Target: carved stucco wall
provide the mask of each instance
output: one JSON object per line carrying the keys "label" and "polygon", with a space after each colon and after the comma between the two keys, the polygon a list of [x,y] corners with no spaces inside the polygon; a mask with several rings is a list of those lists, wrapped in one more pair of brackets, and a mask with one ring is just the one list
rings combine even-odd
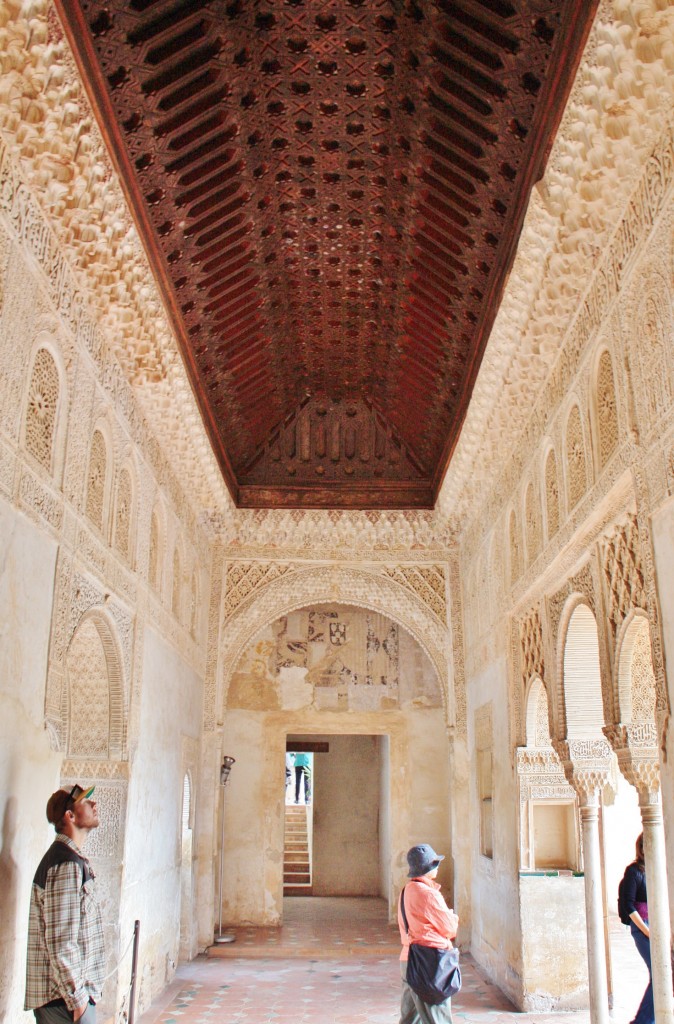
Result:
{"label": "carved stucco wall", "polygon": [[[171,453],[160,448],[134,392],[106,344],[95,303],[76,275],[4,138],[0,142],[0,456],[0,498],[13,515],[54,546],[54,569],[48,583],[50,606],[48,660],[39,694],[31,693],[31,727],[17,723],[14,734],[20,756],[33,749],[46,724],[53,753],[32,766],[41,794],[70,779],[96,780],[105,824],[92,841],[91,852],[98,863],[106,913],[110,921],[107,939],[111,959],[124,947],[134,906],[125,899],[126,827],[129,766],[138,747],[158,742],[149,729],[140,735],[139,718],[147,675],[143,660],[149,629],[195,673],[190,678],[203,677],[206,663],[206,613],[191,595],[208,594],[212,531],[199,503],[171,466]],[[154,997],[172,971],[160,946],[144,953],[145,1003]],[[148,586],[151,511],[161,506],[163,555],[161,587]],[[43,852],[43,813],[40,799],[31,833],[35,845],[20,859],[29,873]],[[106,1012],[123,1008],[124,993],[111,982],[106,995]],[[21,1002],[20,971],[16,971],[2,1009]],[[23,921],[29,880],[20,878],[14,900]],[[0,756],[2,771],[13,771],[13,739]],[[174,551],[180,549],[180,572],[175,579],[171,571]],[[10,594],[2,615],[10,614],[16,597]],[[172,899],[163,905],[170,931]],[[145,777],[139,790],[156,782]],[[168,748],[161,755],[180,758]],[[62,772],[53,770],[67,756]]]}

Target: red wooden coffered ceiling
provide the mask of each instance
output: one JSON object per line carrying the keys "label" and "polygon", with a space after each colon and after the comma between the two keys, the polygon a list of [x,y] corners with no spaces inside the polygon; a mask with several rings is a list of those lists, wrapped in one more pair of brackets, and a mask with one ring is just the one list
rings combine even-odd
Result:
{"label": "red wooden coffered ceiling", "polygon": [[251,507],[431,508],[459,435],[481,359],[516,246],[531,187],[541,175],[596,7],[593,0],[109,0],[59,0],[59,8],[165,298],[209,435],[235,502]]}

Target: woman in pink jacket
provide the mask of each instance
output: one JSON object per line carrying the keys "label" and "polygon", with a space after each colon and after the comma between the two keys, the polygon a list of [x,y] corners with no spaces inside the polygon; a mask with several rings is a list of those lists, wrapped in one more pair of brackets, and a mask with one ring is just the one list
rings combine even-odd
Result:
{"label": "woman in pink jacket", "polygon": [[445,856],[436,854],[429,844],[421,844],[411,848],[407,854],[410,881],[404,888],[404,901],[409,933],[405,927],[399,901],[398,920],[402,944],[401,956],[402,994],[400,1024],[452,1024],[451,999],[435,1005],[426,1004],[412,989],[406,981],[407,960],[410,943],[442,949],[452,948],[452,939],[456,936],[459,920],[454,911],[449,909],[440,893],[440,885],[435,881],[440,863]]}

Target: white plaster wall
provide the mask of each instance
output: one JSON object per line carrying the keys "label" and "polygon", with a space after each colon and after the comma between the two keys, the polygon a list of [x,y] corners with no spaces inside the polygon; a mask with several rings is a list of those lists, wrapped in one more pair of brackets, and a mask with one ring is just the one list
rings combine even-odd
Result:
{"label": "white plaster wall", "polygon": [[424,711],[409,715],[407,722],[408,763],[406,799],[408,803],[409,832],[403,856],[411,846],[421,843],[429,843],[436,852],[445,856],[438,874],[438,880],[442,886],[445,897],[452,906],[453,899],[453,878],[450,836],[450,808],[451,788],[448,770],[448,740],[443,715],[433,711]]}
{"label": "white plaster wall", "polygon": [[329,752],[314,755],[313,828],[313,867],[312,880],[313,894],[317,896],[381,896],[379,861],[380,856],[378,823],[380,815],[379,752],[376,736],[331,736],[329,740]]}
{"label": "white plaster wall", "polygon": [[519,877],[522,930],[522,972],[523,982],[522,1005],[526,1012],[549,1012],[553,1010],[573,1010],[586,1007],[588,999],[587,945],[586,940],[584,881],[582,876],[525,875]]}
{"label": "white plaster wall", "polygon": [[389,736],[378,736],[379,800],[379,892],[388,902],[391,898],[391,891],[392,881],[390,872],[391,820],[390,745]]}
{"label": "white plaster wall", "polygon": [[509,749],[507,663],[505,655],[467,682],[469,748],[472,752],[470,763],[470,789],[473,806],[478,807],[474,726],[475,710],[492,701],[493,807],[493,859],[485,858],[480,852],[477,809],[472,820],[471,857],[473,867],[471,882],[471,952],[490,977],[519,1005],[522,991],[522,969],[518,886],[517,811],[518,801],[517,786]]}
{"label": "white plaster wall", "polygon": [[2,839],[0,858],[0,1021],[32,1021],[32,1014],[23,1013],[26,936],[31,881],[40,859],[55,835],[45,816],[46,799],[59,783],[60,756],[52,752],[44,723],[44,699],[57,544],[0,498],[0,813],[2,817]]}
{"label": "white plaster wall", "polygon": [[[668,500],[652,518],[652,537],[657,588],[660,609],[665,669],[670,715],[674,702],[674,500]],[[671,767],[674,762],[674,733],[669,717],[661,752],[661,779],[663,812],[667,855],[667,868],[669,883],[670,917],[674,924],[674,772]]]}
{"label": "white plaster wall", "polygon": [[[198,739],[200,734],[203,692],[202,680],[156,632],[147,629],[144,640],[142,675],[143,680],[137,746],[134,754],[129,788],[126,830],[124,890],[122,896],[122,936],[131,935],[135,918],[141,921],[141,936],[139,970],[139,1009],[143,1011],[171,978],[178,960],[180,929],[180,893],[183,775],[181,759],[183,735]],[[193,775],[193,798],[198,804],[199,780]]]}

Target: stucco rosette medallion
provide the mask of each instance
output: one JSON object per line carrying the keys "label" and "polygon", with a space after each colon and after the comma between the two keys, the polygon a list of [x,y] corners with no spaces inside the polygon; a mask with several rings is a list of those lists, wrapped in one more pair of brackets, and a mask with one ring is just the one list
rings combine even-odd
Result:
{"label": "stucco rosette medallion", "polygon": [[657,804],[660,799],[660,770],[657,743],[657,727],[651,723],[638,723],[634,725],[615,724],[604,728],[604,732],[617,757],[619,769],[626,779],[638,792],[640,805]]}

